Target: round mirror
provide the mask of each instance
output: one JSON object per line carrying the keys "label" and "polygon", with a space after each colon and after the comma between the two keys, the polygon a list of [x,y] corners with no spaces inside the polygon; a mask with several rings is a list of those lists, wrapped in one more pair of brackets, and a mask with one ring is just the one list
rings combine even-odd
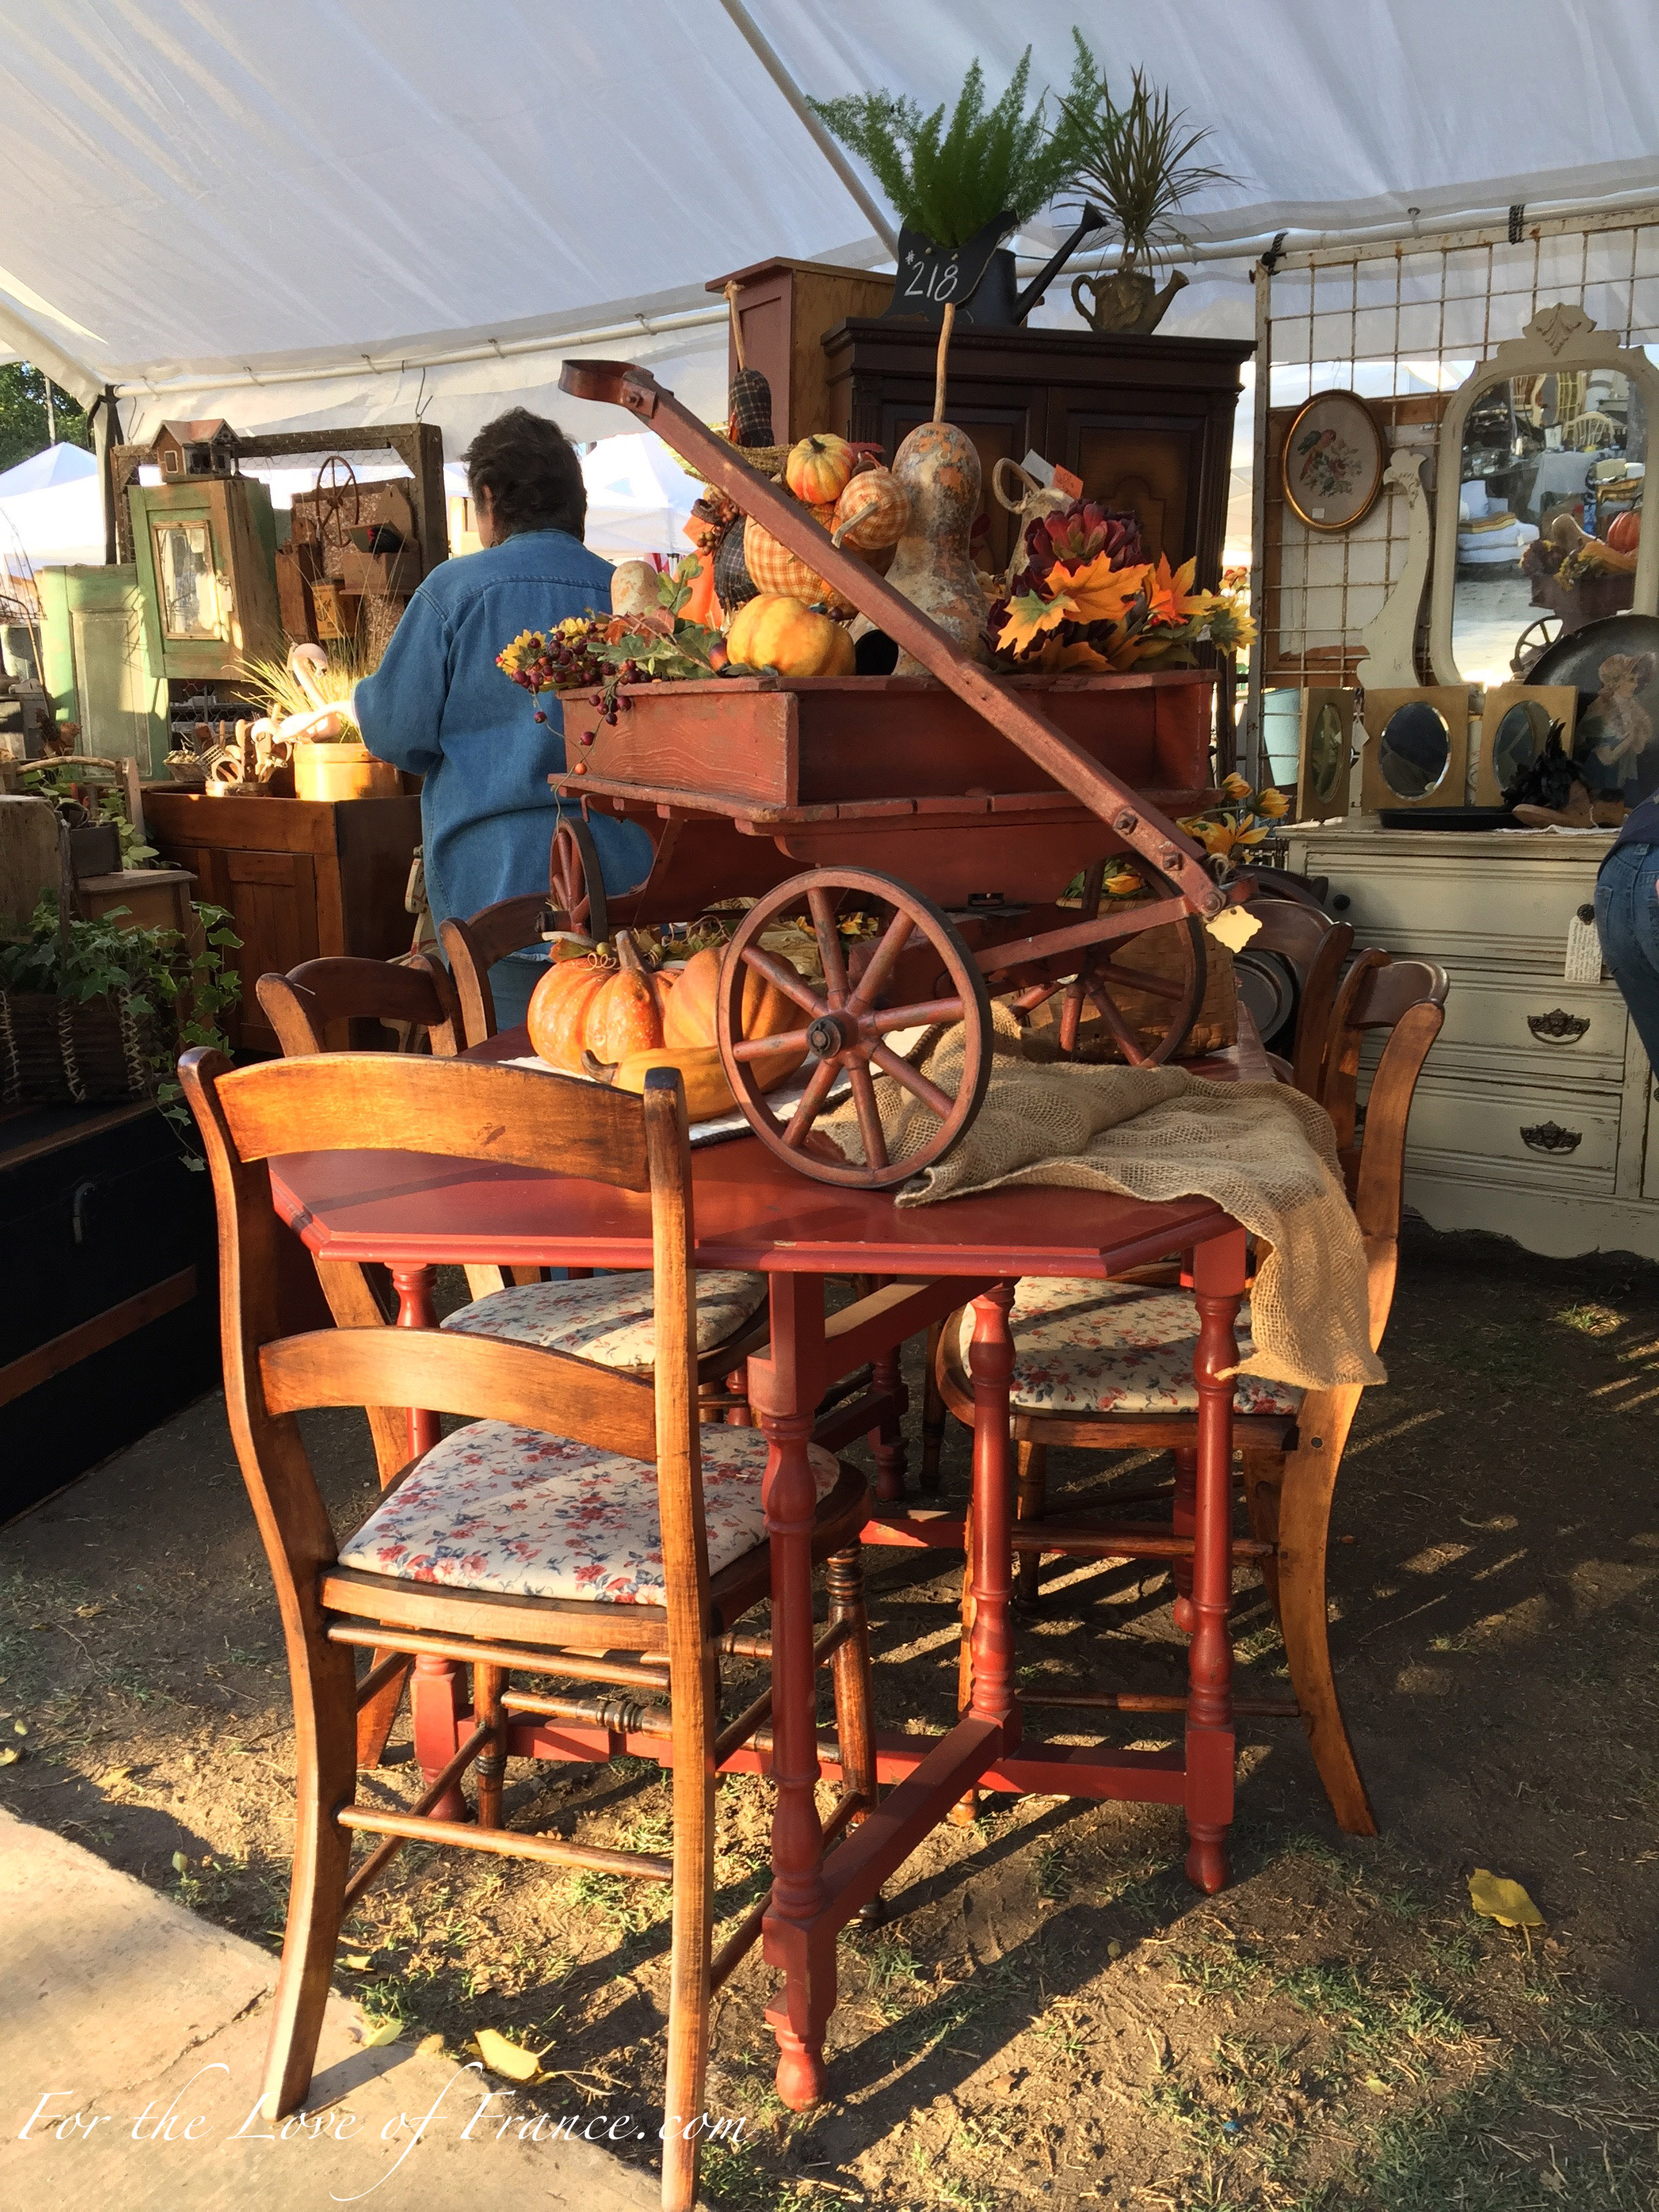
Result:
{"label": "round mirror", "polygon": [[1389,790],[1401,799],[1418,799],[1430,795],[1444,779],[1450,762],[1450,736],[1447,723],[1438,710],[1420,699],[1401,706],[1384,726],[1379,742],[1379,769]]}
{"label": "round mirror", "polygon": [[1552,720],[1540,702],[1535,700],[1518,702],[1504,712],[1493,736],[1492,763],[1494,778],[1500,792],[1510,790],[1522,776],[1532,768],[1543,753]]}
{"label": "round mirror", "polygon": [[1334,706],[1328,702],[1320,708],[1309,731],[1309,756],[1310,797],[1319,805],[1334,805],[1339,796],[1342,775],[1349,766],[1348,752],[1340,717]]}

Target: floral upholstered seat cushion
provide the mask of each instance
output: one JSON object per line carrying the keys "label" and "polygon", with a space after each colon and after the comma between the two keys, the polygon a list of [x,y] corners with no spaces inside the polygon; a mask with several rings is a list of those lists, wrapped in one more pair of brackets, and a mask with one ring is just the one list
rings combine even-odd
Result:
{"label": "floral upholstered seat cushion", "polygon": [[[1198,1335],[1198,1311],[1192,1294],[1183,1290],[1085,1279],[1026,1278],[1019,1282],[1011,1320],[1015,1354],[1011,1402],[1018,1408],[1066,1414],[1196,1413],[1199,1400],[1193,1365]],[[1240,1373],[1234,1381],[1234,1410],[1238,1414],[1293,1414],[1300,1406],[1303,1393],[1293,1386]],[[1238,1310],[1237,1339],[1241,1360],[1253,1350],[1248,1300]],[[972,1333],[971,1308],[963,1313],[959,1347],[965,1369]]]}
{"label": "floral upholstered seat cushion", "polygon": [[[655,1468],[629,1456],[507,1423],[483,1419],[442,1438],[341,1549],[341,1565],[396,1578],[483,1592],[616,1603],[663,1603],[665,1596]],[[709,1569],[715,1573],[757,1547],[764,1538],[762,1484],[767,1457],[766,1438],[756,1431],[708,1425],[699,1428]],[[840,1469],[830,1453],[808,1446],[818,1497],[834,1488]]]}
{"label": "floral upholstered seat cushion", "polygon": [[[654,1361],[653,1280],[650,1270],[632,1270],[575,1281],[556,1281],[506,1288],[473,1302],[444,1319],[444,1328],[507,1339],[556,1351],[613,1369],[650,1370]],[[744,1328],[766,1302],[767,1286],[763,1274],[716,1269],[696,1273],[696,1345],[699,1353],[714,1350]]]}

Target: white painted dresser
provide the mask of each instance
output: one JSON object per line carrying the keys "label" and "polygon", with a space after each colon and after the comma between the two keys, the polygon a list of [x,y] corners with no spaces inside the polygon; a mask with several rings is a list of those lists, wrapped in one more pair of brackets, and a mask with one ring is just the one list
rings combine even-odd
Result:
{"label": "white painted dresser", "polygon": [[1356,943],[1437,960],[1451,977],[1446,1022],[1420,1079],[1407,1132],[1405,1196],[1437,1230],[1488,1230],[1552,1256],[1619,1249],[1659,1260],[1659,1107],[1648,1061],[1613,980],[1569,983],[1564,980],[1569,922],[1593,900],[1596,867],[1613,842],[1608,832],[1444,833],[1386,830],[1366,817],[1338,826],[1290,832],[1291,869],[1328,880],[1328,903],[1355,928]]}

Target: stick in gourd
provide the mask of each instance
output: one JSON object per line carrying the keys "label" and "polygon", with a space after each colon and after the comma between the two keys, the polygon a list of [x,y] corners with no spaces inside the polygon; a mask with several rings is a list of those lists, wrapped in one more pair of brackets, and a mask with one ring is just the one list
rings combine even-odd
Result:
{"label": "stick in gourd", "polygon": [[933,419],[936,423],[944,420],[947,370],[947,357],[956,311],[954,302],[947,302],[944,307],[939,341],[937,352],[935,392]]}

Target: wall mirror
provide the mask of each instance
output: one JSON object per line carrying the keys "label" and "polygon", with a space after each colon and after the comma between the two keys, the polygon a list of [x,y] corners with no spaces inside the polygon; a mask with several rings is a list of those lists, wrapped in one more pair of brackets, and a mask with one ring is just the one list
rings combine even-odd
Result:
{"label": "wall mirror", "polygon": [[1367,739],[1362,757],[1362,805],[1367,813],[1425,806],[1460,807],[1464,804],[1468,750],[1468,687],[1462,686],[1368,689],[1364,695],[1364,720]]}
{"label": "wall mirror", "polygon": [[1508,792],[1544,757],[1552,729],[1559,728],[1563,749],[1571,751],[1578,695],[1573,686],[1510,684],[1488,689],[1485,696],[1475,777],[1475,804],[1498,806]]}
{"label": "wall mirror", "polygon": [[[1623,349],[1575,305],[1541,309],[1518,338],[1501,345],[1455,393],[1438,434],[1431,649],[1437,683],[1477,682],[1493,687],[1510,683],[1522,636],[1546,616],[1558,616],[1567,631],[1626,608],[1653,613],[1659,600],[1659,529],[1633,547],[1638,510],[1647,470],[1650,425],[1659,426],[1659,373],[1641,351]],[[1581,549],[1593,539],[1599,549],[1586,560]]]}

